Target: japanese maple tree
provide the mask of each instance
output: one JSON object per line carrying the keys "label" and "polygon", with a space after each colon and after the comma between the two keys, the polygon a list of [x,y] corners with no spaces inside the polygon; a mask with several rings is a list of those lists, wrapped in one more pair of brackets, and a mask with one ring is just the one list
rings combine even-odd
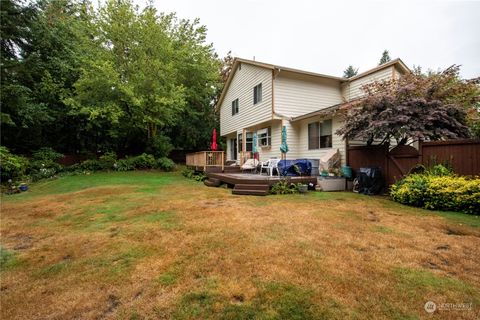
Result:
{"label": "japanese maple tree", "polygon": [[480,78],[464,80],[459,77],[459,66],[454,65],[440,72],[430,72],[424,75],[419,68],[395,80],[371,83],[361,88],[367,93],[364,97],[350,103],[344,108],[345,114],[345,124],[335,133],[342,135],[344,139],[365,141],[369,144],[389,144],[392,139],[398,144],[406,144],[420,140],[441,140],[467,138],[475,136],[475,128],[479,127]]}

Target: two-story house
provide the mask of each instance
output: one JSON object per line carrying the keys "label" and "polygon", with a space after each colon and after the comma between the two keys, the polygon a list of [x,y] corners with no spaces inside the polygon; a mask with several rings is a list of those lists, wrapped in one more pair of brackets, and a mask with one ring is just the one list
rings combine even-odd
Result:
{"label": "two-story house", "polygon": [[346,141],[334,133],[342,124],[342,120],[337,111],[346,103],[363,95],[361,87],[368,82],[397,78],[410,71],[400,59],[396,59],[348,79],[289,68],[244,59],[236,58],[233,64],[231,72],[217,105],[220,113],[220,135],[227,138],[226,160],[243,160],[249,157],[253,146],[253,134],[257,132],[257,141],[260,160],[264,161],[270,158],[280,158],[281,130],[284,125],[287,130],[287,141],[289,148],[287,158],[292,159],[308,158],[317,160],[328,150],[332,148],[339,150],[345,164]]}

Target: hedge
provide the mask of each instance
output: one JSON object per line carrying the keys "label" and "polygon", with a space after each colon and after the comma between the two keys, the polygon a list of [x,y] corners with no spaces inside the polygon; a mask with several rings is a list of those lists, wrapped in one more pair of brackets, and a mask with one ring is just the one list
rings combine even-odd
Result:
{"label": "hedge", "polygon": [[467,177],[455,175],[440,165],[421,173],[410,174],[392,186],[390,193],[393,200],[400,203],[432,210],[457,211],[464,212],[470,214],[480,214],[480,177]]}

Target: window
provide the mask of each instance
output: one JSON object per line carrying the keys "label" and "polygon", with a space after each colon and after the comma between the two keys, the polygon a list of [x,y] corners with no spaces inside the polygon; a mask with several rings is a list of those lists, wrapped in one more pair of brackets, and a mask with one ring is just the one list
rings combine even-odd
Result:
{"label": "window", "polygon": [[[253,147],[253,133],[249,132],[247,132],[246,137],[246,150],[244,151],[252,151]],[[242,134],[238,134],[238,150],[242,151],[243,141],[243,139]]]}
{"label": "window", "polygon": [[328,120],[325,120],[321,122],[316,122],[308,124],[308,149],[310,150],[314,149],[327,148],[332,148],[332,119]]}
{"label": "window", "polygon": [[261,147],[270,146],[271,146],[271,128],[269,127],[257,131],[258,141],[258,142]]}
{"label": "window", "polygon": [[256,104],[262,101],[262,82],[254,87],[254,104]]}
{"label": "window", "polygon": [[237,139],[230,139],[231,145],[231,160],[237,160]]}
{"label": "window", "polygon": [[238,98],[233,101],[232,102],[232,116],[238,114],[239,110],[239,100]]}
{"label": "window", "polygon": [[323,120],[325,121],[321,122],[320,129],[320,148],[331,148],[332,146],[332,120]]}
{"label": "window", "polygon": [[308,124],[308,149],[310,150],[315,149],[319,149],[320,136],[319,135],[320,132],[319,127],[319,122],[315,122],[313,123]]}

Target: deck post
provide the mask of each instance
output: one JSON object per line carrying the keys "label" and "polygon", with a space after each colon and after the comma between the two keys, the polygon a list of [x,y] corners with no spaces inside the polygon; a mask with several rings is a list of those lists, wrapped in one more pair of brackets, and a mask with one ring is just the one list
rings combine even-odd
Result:
{"label": "deck post", "polygon": [[207,161],[208,155],[207,157],[207,152],[203,152],[205,158],[204,159],[204,170],[202,171],[206,172],[207,165]]}
{"label": "deck post", "polygon": [[246,128],[242,129],[242,156],[241,158],[240,165],[243,165],[245,161],[246,151]]}
{"label": "deck post", "polygon": [[221,156],[221,161],[222,173],[224,170],[224,162],[225,164],[224,157],[224,151],[222,151]]}

